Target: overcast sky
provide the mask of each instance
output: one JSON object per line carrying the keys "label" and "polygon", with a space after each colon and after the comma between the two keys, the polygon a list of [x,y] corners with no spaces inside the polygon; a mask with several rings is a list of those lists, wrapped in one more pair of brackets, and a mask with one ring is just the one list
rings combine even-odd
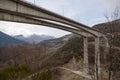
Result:
{"label": "overcast sky", "polygon": [[[104,16],[106,14],[110,13],[114,11],[116,7],[120,7],[120,0],[35,0],[35,4],[42,7],[59,14],[72,19],[89,26],[92,26],[99,23],[105,22],[106,20]],[[0,21],[0,31],[4,32],[10,35],[17,35],[21,34],[25,36],[27,36],[33,34],[44,34],[51,35],[57,37],[64,36],[62,35],[69,34],[69,32],[64,31],[60,30],[47,27],[41,26],[32,25],[28,24],[15,23],[7,22]],[[32,3],[34,3],[34,0],[26,0]]]}

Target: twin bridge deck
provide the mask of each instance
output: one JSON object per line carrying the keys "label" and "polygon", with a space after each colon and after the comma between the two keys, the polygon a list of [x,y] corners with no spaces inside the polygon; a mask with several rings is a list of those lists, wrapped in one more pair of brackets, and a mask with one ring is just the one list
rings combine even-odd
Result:
{"label": "twin bridge deck", "polygon": [[99,47],[100,41],[100,37],[104,37],[106,39],[104,34],[83,24],[82,24],[70,19],[57,14],[43,8],[37,6],[33,4],[26,2],[22,0],[0,0],[0,20],[5,21],[9,21],[23,23],[33,24],[37,25],[41,25],[50,27],[59,29],[71,32],[79,35],[83,37],[84,41],[84,71],[87,72],[88,70],[89,65],[87,64],[89,64],[88,57],[88,38],[90,37],[94,37],[95,39],[95,64],[97,64],[96,67],[98,67],[98,74],[100,71],[100,54]]}
{"label": "twin bridge deck", "polygon": [[[15,16],[16,19],[16,16],[15,15],[19,16],[23,18],[24,16],[24,18],[26,17],[33,18],[32,19],[31,19],[28,20],[31,20],[31,24],[32,22],[32,20],[33,19],[35,19],[34,20],[33,23],[34,24],[36,23],[34,22],[36,20],[40,20],[41,18],[43,22],[43,19],[48,20],[49,20],[53,21],[58,22],[69,25],[70,27],[71,25],[73,29],[77,29],[81,31],[79,32],[84,32],[88,35],[81,34],[82,36],[87,37],[87,35],[90,36],[90,35],[93,36],[102,36],[102,33],[101,33],[96,30],[89,27],[87,27],[87,26],[72,20],[65,17],[59,15],[52,12],[36,6],[32,4],[24,2],[20,0],[0,0],[0,8],[1,12],[8,13]],[[21,22],[20,18],[18,21],[20,20]],[[43,25],[42,23],[41,25]]]}

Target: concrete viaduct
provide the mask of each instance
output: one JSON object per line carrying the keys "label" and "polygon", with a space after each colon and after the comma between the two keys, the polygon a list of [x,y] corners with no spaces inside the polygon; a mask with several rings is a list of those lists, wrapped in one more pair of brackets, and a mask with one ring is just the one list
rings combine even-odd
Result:
{"label": "concrete viaduct", "polygon": [[0,0],[0,20],[5,21],[17,22],[22,23],[26,23],[30,24],[41,25],[50,27],[59,29],[71,32],[79,35],[83,37],[84,41],[84,65],[83,69],[87,74],[89,66],[88,55],[88,38],[90,37],[94,37],[95,41],[95,64],[97,64],[98,69],[97,69],[98,71],[96,72],[100,73],[100,52],[99,47],[100,41],[100,37],[104,37],[105,39],[105,35],[102,33],[83,24],[82,24],[70,19],[57,14],[43,8],[42,8],[30,3],[23,0]]}

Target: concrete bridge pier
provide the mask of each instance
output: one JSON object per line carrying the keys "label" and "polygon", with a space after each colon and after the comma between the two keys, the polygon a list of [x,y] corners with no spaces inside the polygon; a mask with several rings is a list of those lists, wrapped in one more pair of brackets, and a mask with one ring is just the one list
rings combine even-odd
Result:
{"label": "concrete bridge pier", "polygon": [[86,37],[83,38],[84,44],[84,50],[83,59],[84,57],[83,66],[83,72],[88,73],[89,69],[89,65],[88,56],[88,38]]}
{"label": "concrete bridge pier", "polygon": [[109,52],[109,43],[107,38],[105,38],[105,45],[104,56],[104,60],[108,59],[107,58],[107,56]]}
{"label": "concrete bridge pier", "polygon": [[99,80],[100,70],[100,38],[99,37],[95,37],[95,74],[96,80]]}
{"label": "concrete bridge pier", "polygon": [[[99,80],[100,70],[100,38],[99,37],[95,37],[95,74],[96,80]],[[88,55],[89,57],[88,52],[88,38],[86,37],[84,37],[84,56],[83,54],[84,58],[83,65],[83,70],[87,75],[89,72],[89,59]]]}

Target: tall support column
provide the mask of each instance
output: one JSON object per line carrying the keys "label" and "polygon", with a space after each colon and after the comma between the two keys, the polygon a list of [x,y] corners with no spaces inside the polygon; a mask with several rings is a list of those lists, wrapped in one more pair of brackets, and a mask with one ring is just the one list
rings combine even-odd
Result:
{"label": "tall support column", "polygon": [[96,75],[95,73],[96,77],[96,80],[99,80],[100,68],[100,44],[99,46],[100,42],[99,37],[95,37],[95,71]]}
{"label": "tall support column", "polygon": [[109,43],[107,37],[105,41],[105,45],[104,56],[104,60],[108,59],[107,58],[107,56],[109,52]]}
{"label": "tall support column", "polygon": [[88,38],[86,36],[84,39],[84,58],[83,67],[83,71],[86,73],[88,73],[89,68],[88,55]]}

